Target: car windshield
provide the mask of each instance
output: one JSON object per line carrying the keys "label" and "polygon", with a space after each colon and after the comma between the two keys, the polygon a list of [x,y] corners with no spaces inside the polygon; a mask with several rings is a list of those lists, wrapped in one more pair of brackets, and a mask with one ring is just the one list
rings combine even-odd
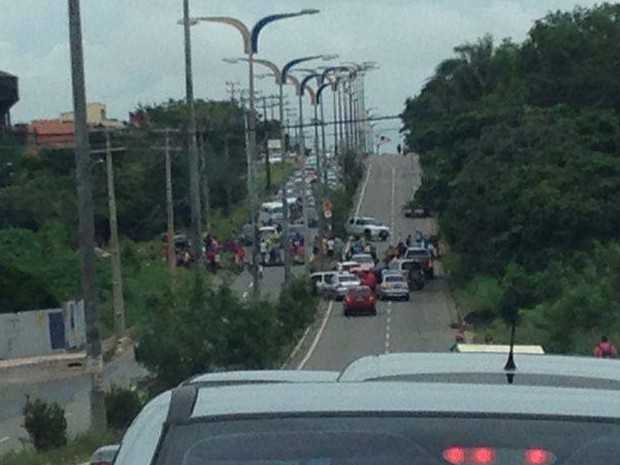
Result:
{"label": "car windshield", "polygon": [[401,275],[386,275],[384,281],[389,283],[404,282],[405,280],[405,278]]}
{"label": "car windshield", "polygon": [[155,465],[484,465],[607,465],[616,463],[620,448],[620,426],[616,423],[558,420],[547,418],[475,417],[461,417],[457,414],[449,418],[444,417],[370,416],[358,417],[347,415],[341,417],[325,415],[309,418],[285,418],[211,422],[195,422],[175,428],[165,442]]}
{"label": "car windshield", "polygon": [[356,282],[360,280],[356,277],[357,276],[352,275],[342,275],[338,278],[341,283],[347,283]]}

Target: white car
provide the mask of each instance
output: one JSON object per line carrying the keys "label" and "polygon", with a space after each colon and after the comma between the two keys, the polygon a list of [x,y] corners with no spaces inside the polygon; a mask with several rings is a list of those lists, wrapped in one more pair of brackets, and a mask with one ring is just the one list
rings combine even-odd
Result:
{"label": "white car", "polygon": [[371,240],[375,239],[379,239],[383,241],[386,241],[390,235],[390,229],[381,223],[376,219],[372,217],[355,216],[348,219],[346,226],[346,230],[348,234],[363,236]]}
{"label": "white car", "polygon": [[[107,447],[106,458],[115,453],[114,465],[238,464],[397,465],[609,465],[617,463],[620,441],[619,361],[615,360],[564,356],[515,354],[515,369],[505,369],[506,353],[398,353],[366,356],[354,362],[341,372],[293,370],[219,372],[196,376],[150,401],[127,430],[121,444]],[[105,456],[98,450],[94,458]]]}

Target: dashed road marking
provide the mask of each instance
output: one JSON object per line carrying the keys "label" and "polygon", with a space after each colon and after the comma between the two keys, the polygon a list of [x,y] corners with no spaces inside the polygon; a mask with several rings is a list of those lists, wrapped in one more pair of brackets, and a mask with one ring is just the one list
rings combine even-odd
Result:
{"label": "dashed road marking", "polygon": [[248,292],[247,291],[243,293],[243,299],[247,299],[248,295]]}
{"label": "dashed road marking", "polygon": [[324,317],[321,325],[319,329],[311,346],[303,359],[300,363],[297,368],[299,370],[303,369],[303,368],[308,361],[312,355],[317,346],[319,341],[328,321],[332,311],[334,302],[330,301],[327,311]]}
{"label": "dashed road marking", "polygon": [[0,438],[0,444],[8,441],[9,439],[10,441],[10,437],[6,436],[7,437]]}
{"label": "dashed road marking", "polygon": [[394,166],[392,169],[392,175],[391,196],[391,234],[395,234],[394,228],[395,222],[395,177],[396,169]]}
{"label": "dashed road marking", "polygon": [[391,322],[392,306],[392,302],[390,301],[389,300],[387,308],[386,329],[384,346],[386,354],[390,352],[390,348],[391,328]]}
{"label": "dashed road marking", "polygon": [[249,284],[249,286],[251,289],[254,285],[254,283],[252,280]]}
{"label": "dashed road marking", "polygon": [[372,164],[370,163],[367,170],[365,179],[362,186],[355,211],[355,216],[359,216],[359,214],[361,207],[365,194],[366,189],[370,176],[370,175],[372,168]]}

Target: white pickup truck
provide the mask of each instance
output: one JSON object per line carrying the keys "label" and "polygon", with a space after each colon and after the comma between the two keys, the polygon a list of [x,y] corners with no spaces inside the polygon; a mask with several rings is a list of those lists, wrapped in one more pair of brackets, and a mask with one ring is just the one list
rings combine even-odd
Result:
{"label": "white pickup truck", "polygon": [[379,239],[383,241],[386,241],[390,235],[390,229],[386,226],[380,223],[377,219],[370,217],[355,216],[348,219],[346,225],[346,230],[348,234],[358,235],[363,236],[369,239]]}

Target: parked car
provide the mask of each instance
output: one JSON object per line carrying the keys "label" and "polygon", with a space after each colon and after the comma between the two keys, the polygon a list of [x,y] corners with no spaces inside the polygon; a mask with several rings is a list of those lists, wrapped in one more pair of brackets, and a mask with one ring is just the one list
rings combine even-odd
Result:
{"label": "parked car", "polygon": [[89,464],[92,465],[112,465],[114,461],[116,455],[120,446],[118,445],[108,445],[98,448],[92,455]]}
{"label": "parked car", "polygon": [[353,261],[345,261],[343,262],[339,262],[334,265],[334,269],[335,271],[344,272],[350,272],[353,268],[358,268],[362,265],[360,263]]}
{"label": "parked car", "polygon": [[348,317],[354,314],[363,313],[373,315],[377,315],[376,304],[376,300],[375,296],[370,288],[366,286],[358,286],[349,288],[343,300],[343,314]]}
{"label": "parked car", "polygon": [[426,280],[425,272],[421,262],[413,259],[394,259],[389,262],[388,267],[391,270],[399,271],[406,277],[411,290],[420,290],[424,288]]}
{"label": "parked car", "polygon": [[350,288],[359,286],[361,285],[361,281],[358,277],[351,273],[347,272],[340,272],[336,274],[335,281],[335,285],[333,289],[329,292],[329,296],[335,300],[343,300],[346,294]]}
{"label": "parked car", "polygon": [[384,225],[374,218],[371,217],[356,216],[348,218],[345,228],[348,234],[363,236],[370,240],[378,239],[384,241],[386,241],[390,235],[390,231],[388,227]]}
{"label": "parked car", "polygon": [[404,257],[406,259],[410,259],[418,261],[423,265],[424,272],[427,279],[434,279],[434,263],[433,258],[431,252],[427,248],[421,247],[409,247],[406,251]]}
{"label": "parked car", "polygon": [[382,300],[393,299],[400,299],[408,301],[410,298],[410,289],[407,280],[403,274],[397,271],[385,270],[382,274],[381,282],[377,285],[376,290],[377,298]]}
{"label": "parked car", "polygon": [[371,254],[361,253],[363,254],[355,254],[350,257],[350,261],[359,263],[359,264],[368,268],[374,268],[376,264],[376,262],[374,258]]}
{"label": "parked car", "polygon": [[366,267],[359,267],[357,268],[352,268],[350,271],[357,276],[358,276],[362,284],[363,285],[368,287],[375,292],[377,281],[375,274],[373,270]]}
{"label": "parked car", "polygon": [[335,271],[323,271],[319,272],[311,273],[310,277],[313,293],[316,295],[324,296],[332,292],[336,285],[336,278],[335,278],[338,273]]}

